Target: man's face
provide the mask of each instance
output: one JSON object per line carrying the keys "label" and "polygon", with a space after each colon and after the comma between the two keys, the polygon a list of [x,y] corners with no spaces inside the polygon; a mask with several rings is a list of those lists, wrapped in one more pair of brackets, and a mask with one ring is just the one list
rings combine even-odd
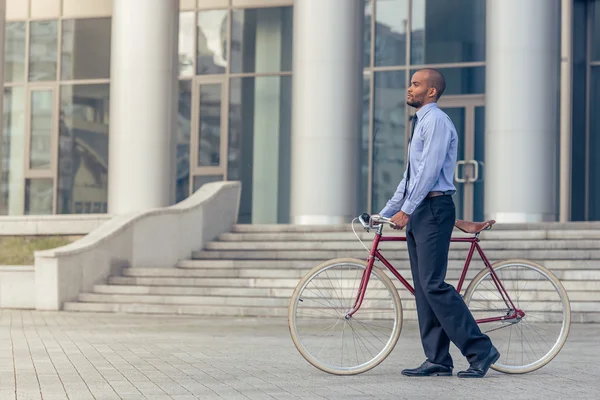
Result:
{"label": "man's face", "polygon": [[419,108],[423,106],[427,101],[430,97],[430,88],[427,73],[423,71],[418,71],[413,75],[411,80],[411,84],[407,91],[407,104],[412,107]]}

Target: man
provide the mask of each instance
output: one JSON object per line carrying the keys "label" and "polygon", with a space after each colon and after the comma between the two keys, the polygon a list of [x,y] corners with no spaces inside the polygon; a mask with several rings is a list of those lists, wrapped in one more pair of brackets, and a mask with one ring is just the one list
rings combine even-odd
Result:
{"label": "man", "polygon": [[470,369],[458,373],[458,377],[473,378],[484,377],[490,366],[498,360],[499,354],[487,335],[482,333],[463,300],[454,287],[445,282],[450,241],[455,221],[455,207],[451,196],[456,190],[453,184],[453,176],[457,159],[457,133],[451,120],[436,104],[445,89],[445,79],[439,71],[432,69],[422,69],[414,74],[407,92],[407,104],[417,110],[413,122],[408,163],[404,176],[394,195],[380,213],[383,217],[388,217],[397,225],[395,229],[407,228],[406,235],[414,287],[422,345],[427,359],[419,368],[402,370],[402,374],[408,376],[452,376],[453,361],[449,353],[450,340],[457,346],[470,363]]}

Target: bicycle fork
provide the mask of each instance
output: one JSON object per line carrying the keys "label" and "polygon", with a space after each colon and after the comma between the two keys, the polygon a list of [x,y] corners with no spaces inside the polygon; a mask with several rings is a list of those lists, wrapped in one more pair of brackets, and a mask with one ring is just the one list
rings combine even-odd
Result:
{"label": "bicycle fork", "polygon": [[374,265],[375,257],[376,252],[378,247],[381,236],[381,228],[379,228],[372,246],[367,263],[367,267],[364,272],[359,287],[356,300],[352,308],[345,314],[345,319],[350,319],[358,310],[362,304],[365,295],[368,282]]}

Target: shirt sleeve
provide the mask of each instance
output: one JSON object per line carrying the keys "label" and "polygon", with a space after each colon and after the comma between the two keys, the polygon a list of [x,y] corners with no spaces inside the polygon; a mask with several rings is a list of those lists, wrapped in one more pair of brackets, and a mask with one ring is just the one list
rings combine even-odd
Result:
{"label": "shirt sleeve", "polygon": [[389,218],[399,212],[402,206],[404,198],[404,193],[406,178],[406,170],[405,170],[403,178],[399,184],[392,198],[388,201],[386,205],[379,214],[384,217]]}
{"label": "shirt sleeve", "polygon": [[418,168],[415,173],[411,187],[401,210],[407,214],[411,215],[430,191],[438,180],[444,163],[451,139],[451,131],[443,118],[439,117],[425,123],[422,130],[423,150],[421,161]]}

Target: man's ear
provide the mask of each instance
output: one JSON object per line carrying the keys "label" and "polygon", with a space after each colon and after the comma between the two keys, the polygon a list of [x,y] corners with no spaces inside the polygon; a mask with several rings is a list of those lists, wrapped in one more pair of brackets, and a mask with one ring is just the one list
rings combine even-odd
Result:
{"label": "man's ear", "polygon": [[428,92],[428,96],[432,98],[436,98],[437,96],[437,89],[435,87],[431,87]]}

